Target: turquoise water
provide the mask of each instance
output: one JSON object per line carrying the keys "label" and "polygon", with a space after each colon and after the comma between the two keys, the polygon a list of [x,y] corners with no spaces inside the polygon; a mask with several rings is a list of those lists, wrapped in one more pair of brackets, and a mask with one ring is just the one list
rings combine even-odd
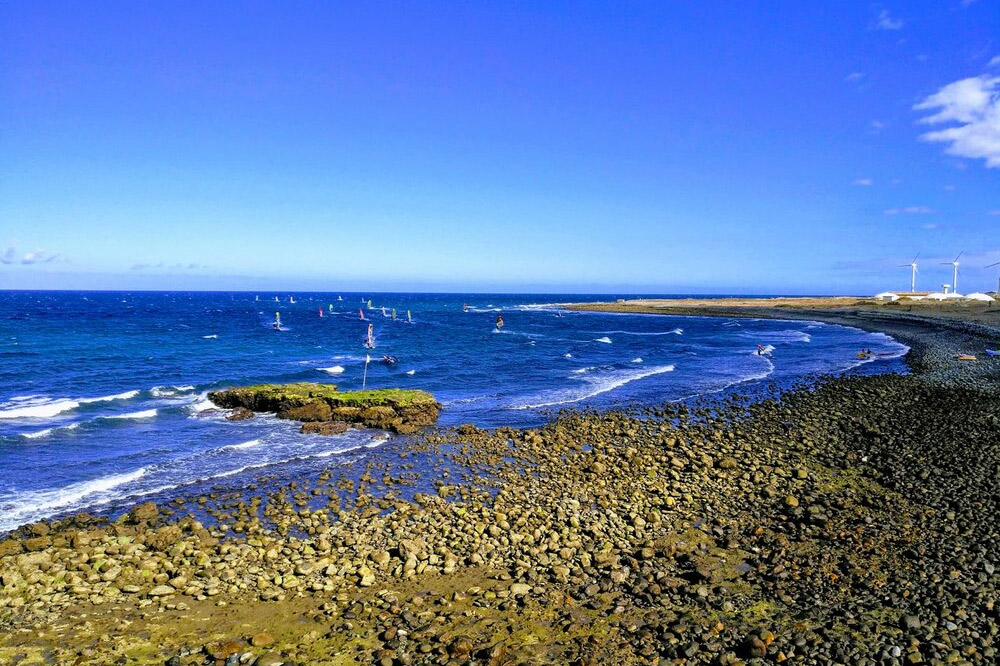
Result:
{"label": "turquoise water", "polygon": [[[335,383],[345,390],[367,387],[410,387],[429,390],[444,404],[440,424],[475,423],[484,427],[540,425],[561,408],[649,405],[773,381],[792,381],[818,373],[839,373],[859,366],[857,350],[870,347],[876,354],[866,370],[896,369],[906,348],[885,336],[842,327],[805,322],[563,312],[552,303],[608,299],[604,295],[528,295],[0,292],[0,532],[42,518],[80,510],[106,509],[150,497],[162,499],[208,483],[237,487],[260,475],[284,469],[351,464],[383,445],[375,432],[358,430],[334,437],[300,435],[297,425],[267,416],[231,423],[204,398],[208,390],[249,383],[307,381]],[[375,349],[363,347],[367,324],[373,324]],[[757,344],[774,349],[771,356],[756,355]],[[394,367],[380,363],[383,354],[399,359]],[[271,327],[279,311],[283,330]],[[498,315],[506,322],[500,331],[494,326]]]}

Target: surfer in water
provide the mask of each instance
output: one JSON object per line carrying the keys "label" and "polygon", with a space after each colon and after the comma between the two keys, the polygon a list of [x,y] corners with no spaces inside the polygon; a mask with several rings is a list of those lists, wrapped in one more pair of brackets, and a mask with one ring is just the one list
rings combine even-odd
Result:
{"label": "surfer in water", "polygon": [[499,331],[504,327],[504,321],[502,315],[498,315],[497,318],[495,326],[496,330]]}
{"label": "surfer in water", "polygon": [[276,311],[275,315],[275,319],[271,327],[275,330],[281,330],[281,324],[280,313]]}
{"label": "surfer in water", "polygon": [[770,351],[762,345],[758,344],[757,347],[757,355],[762,356],[770,355]]}

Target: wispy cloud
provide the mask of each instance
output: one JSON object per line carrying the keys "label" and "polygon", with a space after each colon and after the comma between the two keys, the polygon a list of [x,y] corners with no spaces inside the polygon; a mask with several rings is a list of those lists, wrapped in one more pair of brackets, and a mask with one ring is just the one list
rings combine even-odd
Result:
{"label": "wispy cloud", "polygon": [[995,210],[991,210],[986,213],[992,216],[1000,216],[1000,209],[996,209]]}
{"label": "wispy cloud", "polygon": [[934,223],[926,223],[921,226],[922,229],[927,230],[933,230],[938,228],[938,225]]}
{"label": "wispy cloud", "polygon": [[850,83],[857,82],[865,78],[865,74],[861,72],[852,72],[845,77],[844,81]]}
{"label": "wispy cloud", "polygon": [[947,85],[914,106],[915,111],[937,111],[919,120],[922,124],[936,125],[944,123],[955,123],[951,127],[924,133],[919,137],[924,141],[945,143],[947,154],[973,159],[984,159],[988,168],[1000,168],[1000,78],[983,75],[959,80]]}
{"label": "wispy cloud", "polygon": [[871,27],[875,29],[893,31],[901,30],[904,26],[904,20],[893,18],[887,9],[881,10]]}
{"label": "wispy cloud", "polygon": [[65,259],[60,252],[48,252],[42,249],[30,251],[18,258],[17,248],[15,243],[10,243],[0,256],[0,263],[7,264],[18,264],[27,265],[45,263],[50,263],[60,259]]}
{"label": "wispy cloud", "polygon": [[859,186],[869,186],[873,185],[873,179],[869,178],[859,178],[852,181],[854,185]]}
{"label": "wispy cloud", "polygon": [[167,264],[163,262],[159,262],[154,264],[146,263],[141,263],[133,264],[129,269],[133,271],[139,271],[164,269],[171,270],[197,270],[210,268],[209,266],[196,263],[181,263]]}
{"label": "wispy cloud", "polygon": [[926,206],[907,206],[909,207],[887,209],[882,212],[886,215],[908,214],[912,215],[915,214],[919,215],[928,214],[932,214],[934,211],[930,208]]}
{"label": "wispy cloud", "polygon": [[21,259],[21,263],[26,265],[40,263],[49,263],[56,260],[60,257],[60,253],[48,253],[44,250],[28,251]]}
{"label": "wispy cloud", "polygon": [[886,126],[884,122],[877,120],[872,120],[870,124],[870,128],[871,132],[876,134],[881,132]]}
{"label": "wispy cloud", "polygon": [[997,55],[992,58],[987,64],[988,67],[1000,66],[1000,55]]}

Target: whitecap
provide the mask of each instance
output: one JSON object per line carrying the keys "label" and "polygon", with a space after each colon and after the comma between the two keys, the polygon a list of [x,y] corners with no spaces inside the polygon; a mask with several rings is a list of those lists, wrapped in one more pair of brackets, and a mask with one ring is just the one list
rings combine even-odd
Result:
{"label": "whitecap", "polygon": [[211,335],[205,335],[201,337],[204,339],[217,339],[219,335],[215,334],[209,334]]}
{"label": "whitecap", "polygon": [[564,358],[573,358],[572,354],[570,353],[566,353],[565,355],[564,353]]}
{"label": "whitecap", "polygon": [[38,418],[51,418],[63,412],[79,407],[79,401],[68,399],[45,399],[41,401],[19,401],[16,407],[0,410],[0,419]]}
{"label": "whitecap", "polygon": [[414,375],[416,371],[412,369],[407,371],[404,373],[411,376]]}
{"label": "whitecap", "polygon": [[150,394],[154,397],[177,397],[178,394],[192,391],[196,388],[191,385],[183,385],[181,386],[169,386],[165,387],[161,386],[155,386],[150,389]]}
{"label": "whitecap", "polygon": [[613,342],[612,341],[609,337],[605,336],[605,337],[598,338],[593,341],[606,344],[610,344]]}
{"label": "whitecap", "polygon": [[152,418],[156,416],[158,412],[156,408],[146,410],[122,414],[102,416],[101,418],[124,420],[141,419]]}
{"label": "whitecap", "polygon": [[0,498],[0,531],[10,530],[22,524],[50,515],[56,511],[68,508],[86,500],[88,505],[102,504],[115,498],[109,494],[114,489],[137,480],[146,474],[146,468],[142,467],[131,472],[110,475],[76,483],[55,490],[14,493]]}
{"label": "whitecap", "polygon": [[27,433],[22,433],[21,437],[28,439],[44,438],[59,430],[72,430],[77,428],[81,424],[77,423],[71,423],[66,425],[44,429],[39,431]]}
{"label": "whitecap", "polygon": [[87,404],[99,402],[106,402],[118,400],[127,400],[133,398],[139,394],[139,390],[131,390],[122,393],[92,398],[79,398],[78,401],[82,404]]}
{"label": "whitecap", "polygon": [[643,363],[643,359],[640,357],[639,357],[632,359],[631,363]]}
{"label": "whitecap", "polygon": [[632,382],[656,375],[674,371],[675,365],[656,366],[643,371],[618,371],[585,379],[589,386],[581,392],[577,391],[561,391],[548,394],[552,398],[540,403],[515,405],[509,408],[514,409],[533,409],[574,403],[589,399],[614,390]]}
{"label": "whitecap", "polygon": [[335,366],[323,368],[318,368],[319,371],[325,372],[331,374],[339,374],[345,371],[344,366]]}
{"label": "whitecap", "polygon": [[253,448],[260,445],[263,441],[260,439],[255,439],[237,444],[229,445],[221,447],[219,450],[239,450]]}

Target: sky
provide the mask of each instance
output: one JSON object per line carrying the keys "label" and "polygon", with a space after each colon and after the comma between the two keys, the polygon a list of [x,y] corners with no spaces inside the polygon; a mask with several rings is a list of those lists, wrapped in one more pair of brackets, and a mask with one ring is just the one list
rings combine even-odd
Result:
{"label": "sky", "polygon": [[135,289],[863,294],[909,287],[909,264],[919,253],[918,289],[932,290],[952,281],[950,262],[962,251],[959,291],[996,289],[1000,254],[1000,0],[934,0],[890,3],[748,2],[110,2],[4,1],[0,12],[0,289]]}

